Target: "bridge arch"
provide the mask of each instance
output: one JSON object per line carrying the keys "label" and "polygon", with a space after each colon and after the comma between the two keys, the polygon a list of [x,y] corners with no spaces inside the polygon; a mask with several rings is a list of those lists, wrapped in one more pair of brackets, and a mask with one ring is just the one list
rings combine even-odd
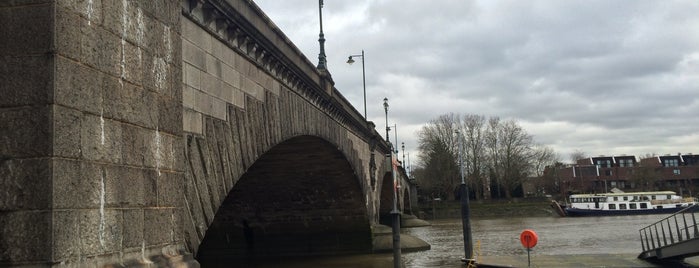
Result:
{"label": "bridge arch", "polygon": [[317,136],[303,135],[291,138],[275,146],[261,156],[238,180],[222,202],[198,250],[197,258],[203,265],[209,260],[220,260],[224,258],[242,258],[287,255],[297,256],[349,252],[367,252],[371,247],[371,236],[370,221],[365,206],[364,192],[350,162],[336,146]]}

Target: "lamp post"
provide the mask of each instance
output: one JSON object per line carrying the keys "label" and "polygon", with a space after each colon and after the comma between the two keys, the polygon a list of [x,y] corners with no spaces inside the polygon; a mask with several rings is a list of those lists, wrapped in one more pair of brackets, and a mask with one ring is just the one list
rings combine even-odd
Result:
{"label": "lamp post", "polygon": [[383,106],[385,111],[386,125],[386,140],[389,144],[390,146],[389,134],[390,128],[388,125],[388,116],[387,118],[388,112],[389,103],[388,105],[388,99],[385,97],[383,101]]}
{"label": "lamp post", "polygon": [[395,150],[393,151],[397,156],[398,152],[397,143],[398,143],[397,134],[397,124],[394,124],[393,128],[395,139],[396,145],[393,149]]}
{"label": "lamp post", "polygon": [[463,161],[462,157],[463,153],[462,137],[457,129],[455,132],[457,136],[459,149],[459,164],[461,180],[460,190],[460,194],[462,221],[463,232],[464,246],[465,257],[461,260],[469,264],[474,262],[472,255],[472,242],[470,220],[469,195],[467,186],[465,182],[463,166]]}
{"label": "lamp post", "polygon": [[350,55],[348,60],[347,63],[351,65],[351,64],[355,62],[352,57],[361,57],[362,59],[362,69],[363,87],[364,107],[364,115],[365,121],[367,118],[366,99],[366,91],[365,72],[365,57],[364,50],[362,50],[361,55]]}
{"label": "lamp post", "polygon": [[319,41],[320,48],[319,57],[318,55],[319,60],[317,68],[321,70],[325,70],[327,69],[326,62],[327,62],[324,45],[325,41],[322,24],[322,14],[323,0],[319,0],[319,12],[320,30],[319,37],[318,41]]}
{"label": "lamp post", "polygon": [[402,147],[402,163],[405,168],[406,161],[405,163],[405,144],[404,142],[400,143],[402,144],[401,149]]}
{"label": "lamp post", "polygon": [[392,221],[392,229],[393,251],[393,260],[394,268],[401,268],[401,258],[400,235],[400,213],[397,207],[397,178],[395,169],[393,165],[393,147],[389,140],[389,132],[390,128],[388,125],[388,108],[389,106],[387,98],[384,98],[384,102],[383,104],[385,112],[386,120],[386,140],[389,146],[389,152],[387,155],[388,164],[390,167],[393,180],[393,191],[394,195],[393,202],[393,210],[391,211]]}

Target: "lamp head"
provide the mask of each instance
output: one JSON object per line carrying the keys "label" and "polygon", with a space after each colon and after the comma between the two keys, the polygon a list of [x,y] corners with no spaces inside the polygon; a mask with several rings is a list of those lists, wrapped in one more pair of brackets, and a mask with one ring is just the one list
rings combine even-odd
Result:
{"label": "lamp head", "polygon": [[383,104],[385,110],[388,110],[389,105],[388,103],[388,99],[385,97],[383,101],[384,101]]}
{"label": "lamp head", "polygon": [[354,61],[352,56],[348,56],[350,57],[348,58],[347,63],[351,65],[352,64],[355,62],[356,61]]}

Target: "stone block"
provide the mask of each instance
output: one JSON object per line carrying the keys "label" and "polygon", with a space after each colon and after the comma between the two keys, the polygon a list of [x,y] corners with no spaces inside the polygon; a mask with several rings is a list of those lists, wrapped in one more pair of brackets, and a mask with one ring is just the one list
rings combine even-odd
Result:
{"label": "stone block", "polygon": [[178,208],[184,206],[183,198],[184,194],[184,175],[179,172],[162,172],[161,175],[157,179],[158,198],[157,207],[169,207]]}
{"label": "stone block", "polygon": [[52,195],[51,194],[51,169],[48,158],[35,158],[31,159],[16,159],[0,160],[0,188],[4,192],[0,196],[0,211],[29,210],[39,210],[51,208]]}
{"label": "stone block", "polygon": [[122,225],[123,218],[121,210],[105,208],[101,209],[81,210],[79,215],[80,245],[80,250],[83,256],[98,255],[117,251],[121,249],[121,242],[123,234]]}
{"label": "stone block", "polygon": [[182,103],[168,98],[159,98],[157,107],[158,109],[158,129],[164,132],[176,135],[180,135],[182,131]]}
{"label": "stone block", "polygon": [[113,80],[107,81],[111,88],[105,87],[104,116],[110,118],[145,127],[155,129],[157,122],[157,108],[155,104],[155,98],[156,94],[143,88],[134,86],[128,83],[116,84],[116,88],[113,88]]}
{"label": "stone block", "polygon": [[27,157],[34,157],[49,156],[51,147],[50,118],[49,107],[26,107],[15,109],[0,109],[0,121],[3,125],[0,129],[0,159]]}
{"label": "stone block", "polygon": [[0,56],[7,55],[37,55],[45,54],[51,51],[53,42],[52,38],[53,28],[53,10],[51,4],[40,4],[31,6],[19,6],[12,8],[6,8],[0,9],[0,33],[2,37],[0,41]]}
{"label": "stone block", "polygon": [[221,78],[222,74],[222,62],[210,54],[206,54],[206,69],[205,69],[207,73],[217,78]]}
{"label": "stone block", "polygon": [[174,209],[170,208],[149,208],[144,210],[144,239],[147,246],[158,245],[167,243],[173,240],[174,236],[174,221],[176,220],[175,216]]}
{"label": "stone block", "polygon": [[222,70],[223,72],[222,76],[223,81],[224,81],[234,87],[239,89],[241,86],[241,74],[230,66],[226,65],[224,65]]}
{"label": "stone block", "polygon": [[[127,81],[136,85],[143,85],[143,70],[145,67],[143,63],[143,53],[147,53],[139,47],[128,42],[122,42],[122,53],[124,53],[124,57],[121,61],[122,73],[122,78]],[[151,69],[152,72],[156,69]]]}
{"label": "stone block", "polygon": [[53,109],[53,147],[53,155],[56,156],[71,158],[78,158],[81,154],[81,143],[80,138],[82,117],[82,113],[76,110],[57,105],[52,105]]}
{"label": "stone block", "polygon": [[64,8],[71,12],[84,18],[90,21],[90,24],[100,24],[102,19],[102,1],[98,0],[87,1],[85,0],[63,0],[61,1],[56,1],[56,5],[61,8]]}
{"label": "stone block", "polygon": [[0,91],[4,95],[0,99],[0,107],[5,107],[35,105],[41,105],[49,103],[53,88],[53,67],[54,57],[47,55],[40,55],[36,56],[0,56],[0,61],[4,62],[0,66],[0,82]]}
{"label": "stone block", "polygon": [[184,63],[183,66],[184,79],[185,85],[189,86],[195,89],[201,89],[201,84],[202,74],[201,70],[197,68],[193,65],[189,63]]}
{"label": "stone block", "polygon": [[83,24],[81,30],[81,62],[91,67],[106,73],[115,77],[120,77],[124,76],[124,68],[126,63],[122,59],[122,43],[126,43],[120,37],[96,25],[91,25]]}
{"label": "stone block", "polygon": [[183,109],[183,131],[193,133],[199,134],[203,134],[203,121],[202,114],[193,110],[189,109]]}
{"label": "stone block", "polygon": [[123,212],[123,220],[124,218],[123,227],[123,240],[122,244],[124,249],[137,248],[141,248],[144,240],[144,236],[143,232],[144,228],[144,213],[143,209],[124,209]]}
{"label": "stone block", "polygon": [[182,99],[183,107],[188,108],[193,108],[195,107],[197,90],[191,87],[185,85],[183,88]]}
{"label": "stone block", "polygon": [[124,141],[122,149],[124,162],[124,164],[141,167],[155,167],[155,157],[152,152],[152,148],[155,143],[155,131],[146,129],[132,125],[124,124],[122,129]]}
{"label": "stone block", "polygon": [[56,54],[75,60],[79,60],[80,57],[81,27],[82,20],[79,14],[76,13],[76,6],[67,5],[67,3],[63,1],[59,1],[56,9],[55,28],[55,38]]}
{"label": "stone block", "polygon": [[51,227],[51,213],[46,211],[20,211],[14,212],[0,211],[0,245],[4,245],[0,251],[0,261],[6,261],[14,263],[33,262],[46,262],[50,260],[52,250]]}
{"label": "stone block", "polygon": [[206,70],[206,53],[200,48],[195,45],[195,44],[188,40],[182,40],[182,57],[183,61],[197,67],[198,69],[202,70]]}
{"label": "stone block", "polygon": [[138,208],[146,206],[151,206],[155,205],[157,201],[156,188],[156,180],[157,174],[141,168],[135,168],[123,166],[112,166],[107,168],[105,177],[106,203],[109,207]]}
{"label": "stone block", "polygon": [[65,159],[55,159],[52,161],[53,179],[53,206],[58,209],[86,209],[90,208],[95,209],[100,207],[103,203],[102,199],[106,194],[106,189],[105,185],[106,177],[106,173],[103,166],[85,161],[77,161]]}
{"label": "stone block", "polygon": [[82,118],[81,125],[81,150],[83,158],[88,160],[101,161],[112,163],[121,163],[121,144],[124,142],[130,142],[122,140],[122,130],[119,122],[99,116],[90,115],[86,115]]}
{"label": "stone block", "polygon": [[103,91],[101,86],[103,74],[92,68],[87,67],[72,60],[61,57],[56,57],[56,85],[54,97],[57,104],[63,105],[96,114],[100,114],[103,102]]}
{"label": "stone block", "polygon": [[53,212],[53,259],[55,262],[70,261],[78,261],[81,255],[80,239],[81,235],[79,227],[80,214],[79,210],[58,210]]}

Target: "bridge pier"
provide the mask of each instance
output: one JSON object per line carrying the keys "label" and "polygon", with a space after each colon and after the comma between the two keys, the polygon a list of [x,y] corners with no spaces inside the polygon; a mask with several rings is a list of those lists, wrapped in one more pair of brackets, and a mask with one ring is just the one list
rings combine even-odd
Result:
{"label": "bridge pier", "polygon": [[[311,237],[313,242],[303,254],[320,253],[326,248],[339,252],[371,251],[371,226],[378,223],[382,188],[385,161],[373,157],[390,151],[373,126],[338,92],[327,70],[319,71],[250,0],[112,1],[17,0],[1,2],[0,80],[0,176],[0,266],[149,266],[197,266],[196,253],[219,249],[233,237],[225,235],[231,229],[236,232],[234,245],[247,247],[246,233],[257,238],[255,244],[268,245]],[[410,203],[401,201],[401,207],[409,208]],[[276,252],[293,249],[291,245]]]}

